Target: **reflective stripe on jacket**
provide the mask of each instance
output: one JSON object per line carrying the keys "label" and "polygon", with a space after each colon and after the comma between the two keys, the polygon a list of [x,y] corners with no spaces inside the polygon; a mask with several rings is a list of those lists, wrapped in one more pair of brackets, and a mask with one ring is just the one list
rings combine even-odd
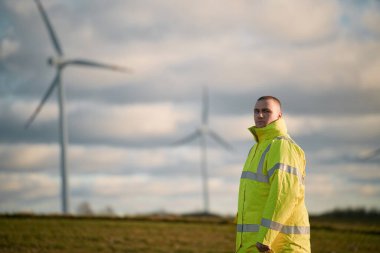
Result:
{"label": "reflective stripe on jacket", "polygon": [[303,150],[288,136],[285,121],[281,118],[263,128],[252,127],[249,129],[257,142],[250,151],[242,172],[239,191],[237,223],[236,252],[258,252],[255,246],[257,242],[267,245],[275,252],[310,252],[310,228],[308,214],[304,202],[305,185],[304,181],[305,175],[305,156]]}

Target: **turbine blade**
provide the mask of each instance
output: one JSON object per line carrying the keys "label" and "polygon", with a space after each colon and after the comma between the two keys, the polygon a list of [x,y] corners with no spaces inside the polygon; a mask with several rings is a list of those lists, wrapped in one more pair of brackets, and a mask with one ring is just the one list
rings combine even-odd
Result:
{"label": "turbine blade", "polygon": [[100,68],[123,72],[132,73],[132,70],[128,68],[123,67],[114,65],[100,63],[88,60],[78,59],[74,59],[76,60],[71,60],[66,62],[65,64],[69,64],[85,66],[92,67]]}
{"label": "turbine blade", "polygon": [[48,98],[51,94],[58,82],[59,77],[59,73],[58,71],[53,81],[46,92],[42,99],[40,103],[34,112],[28,120],[25,126],[25,128],[28,128],[34,120],[42,108]]}
{"label": "turbine blade", "polygon": [[380,155],[380,148],[376,149],[372,151],[366,155],[360,157],[359,159],[362,161],[366,161],[371,159],[379,155]]}
{"label": "turbine blade", "polygon": [[207,125],[208,123],[208,116],[209,102],[208,91],[207,86],[204,86],[203,89],[202,106],[202,121],[203,125]]}
{"label": "turbine blade", "polygon": [[40,1],[39,0],[35,0],[35,1],[40,12],[43,20],[47,28],[50,38],[57,53],[61,56],[63,55],[63,52],[61,48],[57,37],[49,20],[47,14],[44,9]]}
{"label": "turbine blade", "polygon": [[227,149],[228,150],[233,150],[233,147],[219,136],[217,133],[210,129],[209,129],[208,133],[209,133],[211,138],[212,138],[217,142]]}
{"label": "turbine blade", "polygon": [[182,145],[186,143],[190,142],[195,139],[201,135],[201,132],[198,130],[196,130],[196,131],[182,139],[179,140],[171,144],[176,146],[178,145]]}

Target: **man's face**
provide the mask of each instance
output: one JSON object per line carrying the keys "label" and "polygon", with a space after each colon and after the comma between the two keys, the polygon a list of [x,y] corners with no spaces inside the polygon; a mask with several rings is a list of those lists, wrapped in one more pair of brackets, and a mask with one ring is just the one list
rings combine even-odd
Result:
{"label": "man's face", "polygon": [[276,100],[270,99],[264,99],[266,100],[261,100],[256,102],[254,110],[254,119],[256,127],[261,128],[266,126],[274,121],[278,119],[282,116],[281,109],[279,105]]}

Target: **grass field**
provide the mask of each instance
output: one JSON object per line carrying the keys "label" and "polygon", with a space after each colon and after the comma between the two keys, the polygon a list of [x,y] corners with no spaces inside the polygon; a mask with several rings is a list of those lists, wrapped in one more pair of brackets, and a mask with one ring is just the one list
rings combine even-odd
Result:
{"label": "grass field", "polygon": [[[160,218],[148,217],[126,218],[86,218],[39,216],[0,216],[0,252],[14,253],[31,252],[68,252],[72,253],[117,252],[139,253],[143,252],[158,253],[215,253],[234,252],[235,227],[230,219],[211,217],[207,218],[185,217],[170,217]],[[312,225],[311,234],[312,252],[320,253],[376,252],[380,252],[380,230],[379,223],[371,221],[337,221],[331,222],[331,220],[314,218],[310,220]]]}

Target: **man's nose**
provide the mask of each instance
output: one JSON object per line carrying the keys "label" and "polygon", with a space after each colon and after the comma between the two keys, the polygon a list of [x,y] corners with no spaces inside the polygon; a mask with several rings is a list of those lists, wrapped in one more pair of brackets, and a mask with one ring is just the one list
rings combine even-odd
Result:
{"label": "man's nose", "polygon": [[263,113],[262,112],[258,112],[258,118],[263,118]]}

